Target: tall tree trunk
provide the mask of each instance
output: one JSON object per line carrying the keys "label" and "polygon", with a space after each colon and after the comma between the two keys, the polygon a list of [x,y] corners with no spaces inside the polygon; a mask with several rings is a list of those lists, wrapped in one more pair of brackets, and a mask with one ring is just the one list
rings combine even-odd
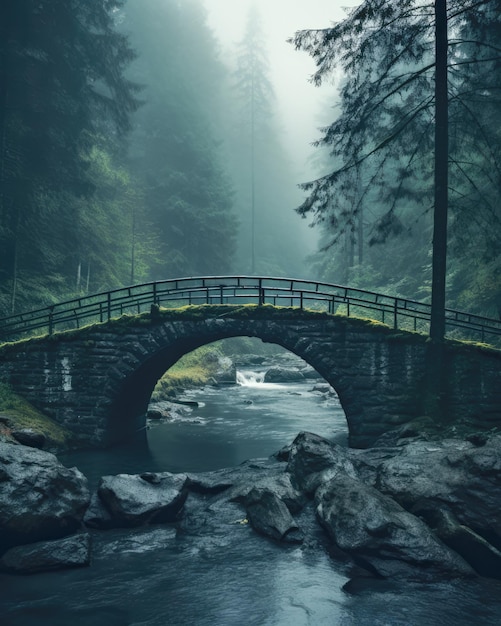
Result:
{"label": "tall tree trunk", "polygon": [[90,278],[90,262],[89,260],[87,266],[86,285],[86,290],[85,292],[87,296],[89,294]]}
{"label": "tall tree trunk", "polygon": [[447,59],[448,38],[447,33],[447,0],[435,0],[435,144],[434,209],[432,273],[432,291],[430,336],[432,340],[427,349],[426,386],[423,396],[423,412],[442,422],[447,414],[445,402],[445,357],[443,340],[445,335],[445,305],[447,237],[448,189],[448,104]]}
{"label": "tall tree trunk", "polygon": [[256,235],[255,212],[255,97],[254,72],[254,68],[252,68],[251,104],[251,183],[251,275],[255,274],[255,267],[256,263],[255,254],[255,239]]}
{"label": "tall tree trunk", "polygon": [[77,268],[76,283],[76,292],[79,293],[81,288],[81,270],[82,264],[80,259],[78,262]]}
{"label": "tall tree trunk", "polygon": [[447,0],[435,0],[435,47],[436,61],[435,74],[435,175],[434,179],[435,191],[432,274],[432,291],[430,335],[433,340],[442,341],[445,334],[445,297],[446,275],[447,237],[448,188],[448,95],[447,72],[447,50],[448,46],[447,23]]}

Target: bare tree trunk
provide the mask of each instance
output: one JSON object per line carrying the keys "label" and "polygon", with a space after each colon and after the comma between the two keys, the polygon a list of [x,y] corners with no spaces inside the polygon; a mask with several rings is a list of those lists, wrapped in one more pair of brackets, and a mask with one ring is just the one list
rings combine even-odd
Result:
{"label": "bare tree trunk", "polygon": [[79,260],[78,263],[77,267],[76,284],[76,290],[77,294],[80,290],[81,286],[81,260]]}
{"label": "bare tree trunk", "polygon": [[85,292],[87,296],[89,294],[90,276],[90,261],[88,261],[87,269],[86,284],[86,290]]}

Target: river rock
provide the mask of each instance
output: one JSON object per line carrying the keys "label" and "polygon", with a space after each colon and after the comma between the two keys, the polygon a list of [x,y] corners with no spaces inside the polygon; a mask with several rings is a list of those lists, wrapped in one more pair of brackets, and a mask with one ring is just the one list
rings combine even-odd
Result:
{"label": "river rock", "polygon": [[485,539],[467,527],[459,523],[449,511],[437,510],[430,513],[426,519],[427,523],[432,527],[435,533],[442,541],[465,559],[479,575],[494,578],[501,579],[501,553]]}
{"label": "river rock", "polygon": [[90,537],[87,532],[62,539],[52,541],[38,542],[27,545],[13,547],[6,552],[0,560],[0,569],[9,573],[26,574],[31,574],[56,570],[88,566],[90,562]]}
{"label": "river rock", "polygon": [[315,434],[301,431],[295,439],[291,447],[286,471],[291,475],[292,485],[309,495],[313,495],[320,484],[340,474],[344,474],[355,478],[357,474],[352,462],[348,457],[346,449]]}
{"label": "river rock", "polygon": [[114,527],[132,527],[154,523],[172,522],[176,520],[188,494],[186,487],[187,476],[183,474],[166,473],[146,473],[139,475],[122,474],[102,477],[98,487],[98,497],[109,515],[108,524]]}
{"label": "river rock", "polygon": [[331,396],[337,395],[335,391],[329,383],[325,382],[321,382],[314,385],[312,389],[312,391],[318,393]]}
{"label": "river rock", "polygon": [[247,513],[247,517],[253,528],[258,532],[280,542],[291,543],[301,543],[305,537],[299,528],[286,505],[275,493],[267,489],[254,488],[250,490],[245,499],[245,504]]}
{"label": "river rock", "polygon": [[45,434],[30,428],[24,428],[26,429],[13,430],[11,434],[14,439],[15,439],[20,443],[27,446],[36,448],[41,449],[45,446],[46,440]]}
{"label": "river rock", "polygon": [[149,408],[146,417],[151,420],[159,420],[164,419],[169,417],[169,413],[158,408]]}
{"label": "river rock", "polygon": [[105,529],[112,529],[116,524],[112,516],[106,508],[103,503],[97,492],[92,494],[89,506],[83,518],[84,525],[90,528]]}
{"label": "river rock", "polygon": [[264,378],[264,382],[269,383],[282,383],[302,381],[306,379],[305,378],[302,372],[295,368],[285,368],[281,366],[274,366],[266,371]]}
{"label": "river rock", "polygon": [[300,512],[307,500],[304,494],[293,486],[290,473],[281,472],[277,474],[271,472],[269,475],[257,476],[251,481],[246,480],[237,482],[228,492],[228,499],[232,501],[243,502],[248,502],[250,492],[255,489],[272,493],[283,502],[292,513]]}
{"label": "river rock", "polygon": [[380,493],[372,487],[345,474],[339,473],[336,477],[323,484],[317,491],[315,496],[316,512],[319,520],[337,547],[353,556],[358,563],[379,576],[395,578],[403,577],[414,580],[429,580],[439,577],[458,577],[473,576],[474,572],[462,558],[437,539],[425,523],[415,516],[407,512],[391,498]]}
{"label": "river rock", "polygon": [[459,522],[482,536],[489,536],[496,546],[501,546],[501,440],[501,436],[497,435],[490,438],[483,446],[479,447],[467,441],[449,440],[439,442],[413,441],[404,446],[385,451],[367,450],[364,456],[351,455],[356,465],[360,462],[359,471],[372,476],[373,483],[381,492],[390,495],[409,511],[425,515],[427,511],[442,509],[451,512]]}
{"label": "river rock", "polygon": [[76,531],[80,526],[90,499],[87,480],[78,469],[64,467],[53,454],[34,448],[10,443],[0,442],[0,553],[13,546],[44,540],[61,538]]}

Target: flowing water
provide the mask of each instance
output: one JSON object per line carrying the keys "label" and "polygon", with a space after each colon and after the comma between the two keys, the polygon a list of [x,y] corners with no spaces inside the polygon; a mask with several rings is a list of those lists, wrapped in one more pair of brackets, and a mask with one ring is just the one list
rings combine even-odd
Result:
{"label": "flowing water", "polygon": [[[256,534],[248,525],[230,524],[213,528],[211,533],[182,534],[169,524],[138,529],[93,532],[93,558],[89,568],[21,577],[0,575],[0,626],[274,626],[463,626],[501,624],[501,585],[496,581],[483,580],[465,583],[416,584],[365,579],[349,580],[349,566],[330,557],[318,542],[300,546],[280,546]],[[80,467],[94,488],[100,475],[146,471],[199,472],[234,466],[249,458],[266,457],[290,442],[300,430],[309,430],[340,442],[346,442],[346,422],[337,399],[312,390],[313,382],[276,385],[261,383],[260,373],[241,372],[238,386],[200,389],[186,394],[186,399],[199,403],[198,407],[178,406],[174,418],[151,422],[146,443],[112,451],[68,454],[62,462]]]}

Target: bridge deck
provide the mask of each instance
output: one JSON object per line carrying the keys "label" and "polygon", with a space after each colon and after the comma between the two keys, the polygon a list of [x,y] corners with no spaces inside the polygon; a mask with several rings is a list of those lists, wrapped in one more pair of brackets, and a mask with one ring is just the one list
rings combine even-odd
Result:
{"label": "bridge deck", "polygon": [[[369,317],[389,325],[396,329],[429,333],[431,306],[425,303],[354,288],[327,283],[287,278],[242,276],[210,276],[206,277],[192,277],[150,282],[77,298],[35,310],[0,318],[0,340],[8,341],[37,332],[52,334],[56,330],[74,329],[93,322],[104,322],[125,314],[137,314],[150,310],[152,305],[171,307],[206,304],[255,304],[307,308],[350,316]],[[494,343],[498,343],[501,336],[501,321],[446,308],[446,328],[448,337]]]}

